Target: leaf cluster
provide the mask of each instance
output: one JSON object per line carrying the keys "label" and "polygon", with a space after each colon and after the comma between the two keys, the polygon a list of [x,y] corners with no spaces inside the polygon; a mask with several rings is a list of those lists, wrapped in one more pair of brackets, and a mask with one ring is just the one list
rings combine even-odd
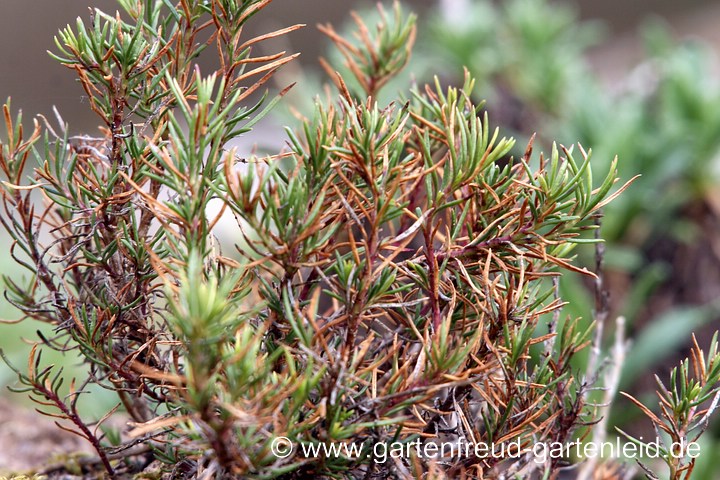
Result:
{"label": "leaf cluster", "polygon": [[[626,187],[612,190],[618,178],[614,162],[597,183],[586,150],[555,146],[549,156],[534,156],[532,140],[520,158],[510,156],[515,140],[501,135],[471,97],[474,81],[468,73],[461,88],[433,84],[410,90],[389,105],[379,105],[375,94],[406,65],[416,26],[396,6],[392,22],[384,12],[374,34],[358,16],[356,44],[325,27],[360,89],[349,90],[344,77],[327,64],[338,92],[334,101],[317,103],[313,115],[287,131],[288,151],[266,158],[239,159],[230,142],[249,132],[286,90],[270,100],[253,96],[292,55],[253,55],[254,44],[290,32],[295,26],[246,40],[242,28],[270,0],[212,1],[120,0],[125,15],[109,16],[96,10],[89,21],[60,31],[56,59],[75,71],[101,122],[101,137],[69,137],[65,123],[37,122],[28,141],[6,106],[7,143],[3,145],[0,169],[4,174],[2,223],[13,238],[12,255],[31,275],[27,286],[8,278],[8,297],[26,316],[55,326],[55,334],[34,348],[27,374],[18,371],[21,387],[92,444],[111,479],[137,470],[132,447],[140,442],[169,475],[227,478],[387,477],[397,472],[418,477],[428,474],[485,478],[558,474],[563,459],[554,458],[541,465],[530,455],[436,459],[411,456],[394,464],[377,462],[372,446],[380,442],[455,442],[468,439],[489,444],[569,441],[578,428],[594,420],[593,407],[586,402],[587,382],[573,370],[571,361],[590,341],[592,329],[572,320],[558,321],[562,304],[550,280],[569,271],[595,275],[572,264],[575,245],[600,240],[587,235],[601,209]],[[87,381],[115,391],[134,428],[122,435],[98,434],[79,414],[75,405],[84,388],[62,395],[59,371],[40,362],[39,349],[78,350],[91,367]],[[283,437],[297,446],[361,444],[361,455],[307,455],[297,447],[286,457],[274,455],[273,446]],[[207,214],[212,201],[235,218],[239,232],[234,253],[225,254],[212,234],[222,215]],[[219,68],[204,76],[195,58],[214,49]],[[40,161],[29,178],[23,172],[32,153]]]}

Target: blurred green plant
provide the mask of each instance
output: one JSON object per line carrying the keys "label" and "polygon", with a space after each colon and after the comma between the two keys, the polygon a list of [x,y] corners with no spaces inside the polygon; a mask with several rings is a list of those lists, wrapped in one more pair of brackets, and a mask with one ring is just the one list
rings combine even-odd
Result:
{"label": "blurred green plant", "polygon": [[[467,11],[440,10],[427,22],[427,34],[420,46],[423,54],[433,55],[432,64],[451,74],[466,66],[477,79],[478,88],[475,94],[487,99],[493,108],[502,109],[508,100],[515,107],[524,111],[515,113],[520,116],[527,112],[562,115],[568,105],[570,91],[583,89],[576,82],[587,73],[582,56],[585,50],[599,38],[600,30],[598,23],[579,23],[573,11],[565,5],[550,5],[544,0],[512,0],[498,3],[481,0],[462,3]],[[537,128],[539,118],[529,120]],[[519,133],[526,134],[526,128],[522,128]],[[518,128],[510,124],[507,128]]]}

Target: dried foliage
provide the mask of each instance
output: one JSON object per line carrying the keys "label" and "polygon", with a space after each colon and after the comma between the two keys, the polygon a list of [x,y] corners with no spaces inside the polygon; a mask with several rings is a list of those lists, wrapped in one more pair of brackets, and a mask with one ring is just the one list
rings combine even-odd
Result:
{"label": "dried foliage", "polygon": [[[556,478],[565,458],[538,462],[531,452],[506,451],[504,455],[433,458],[412,453],[402,458],[379,458],[376,444],[414,445],[448,442],[529,446],[538,442],[568,442],[596,417],[587,399],[588,381],[572,369],[573,357],[592,341],[593,328],[559,316],[562,305],[551,280],[569,270],[595,275],[572,264],[574,245],[600,240],[582,233],[595,227],[600,210],[625,188],[616,189],[615,163],[595,188],[586,150],[554,147],[549,156],[532,156],[532,141],[521,159],[507,156],[515,141],[500,136],[470,97],[474,82],[468,74],[461,89],[435,84],[411,91],[409,97],[383,107],[373,100],[378,90],[405,65],[415,33],[414,18],[383,14],[375,33],[356,17],[358,33],[355,43],[323,27],[339,48],[360,90],[353,92],[326,61],[339,92],[336,102],[317,103],[315,114],[289,133],[288,152],[268,158],[241,159],[227,143],[250,130],[284,92],[269,101],[255,95],[292,55],[253,56],[254,44],[293,31],[295,26],[246,40],[242,27],[271,0],[207,1],[119,0],[125,16],[94,12],[91,19],[59,33],[56,58],[75,72],[101,122],[102,137],[71,137],[58,115],[58,127],[41,118],[28,139],[8,105],[4,108],[8,140],[2,147],[3,225],[13,238],[12,257],[32,274],[29,283],[6,277],[8,299],[28,317],[55,325],[55,335],[34,347],[26,373],[17,369],[21,387],[64,427],[89,440],[110,479],[137,472],[154,462],[171,478],[425,478]],[[93,424],[82,418],[76,403],[90,382],[115,391],[134,428],[130,432],[100,433],[99,428],[115,411]],[[60,372],[40,362],[42,349],[78,350],[90,366],[90,376],[63,394]],[[212,200],[236,218],[240,233],[235,253],[224,254],[212,234],[221,217],[206,214]],[[218,70],[204,76],[194,60],[207,48],[217,59]],[[352,444],[360,448],[351,454],[330,455],[314,447]],[[23,172],[33,151],[40,162],[29,180]],[[295,448],[279,456],[276,442],[288,440]]]}

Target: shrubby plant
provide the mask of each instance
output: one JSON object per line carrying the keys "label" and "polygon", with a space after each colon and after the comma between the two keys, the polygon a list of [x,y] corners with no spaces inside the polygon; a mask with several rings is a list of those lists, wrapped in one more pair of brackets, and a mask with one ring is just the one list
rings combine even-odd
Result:
{"label": "shrubby plant", "polygon": [[[538,130],[537,125],[544,125],[537,142],[547,145],[553,140],[591,145],[596,154],[592,167],[602,174],[615,154],[621,159],[619,167],[621,176],[644,175],[635,187],[608,206],[602,234],[608,243],[606,264],[622,287],[614,290],[613,310],[624,313],[633,331],[652,324],[648,337],[631,356],[623,384],[630,385],[645,371],[690,338],[691,331],[718,318],[718,306],[714,294],[706,293],[703,285],[716,281],[717,257],[711,253],[718,212],[713,186],[718,182],[717,159],[720,146],[718,107],[717,56],[698,39],[675,40],[668,28],[657,21],[647,22],[640,32],[647,54],[631,72],[594,72],[586,58],[587,48],[602,38],[603,26],[597,22],[581,22],[570,6],[539,0],[512,0],[500,3],[475,0],[464,2],[470,10],[467,15],[434,15],[429,23],[423,51],[426,64],[441,65],[445,72],[459,72],[465,65],[478,80],[474,98],[489,98],[488,110],[501,127],[523,139]],[[562,290],[574,300],[571,304],[582,304],[583,291],[563,281]],[[601,83],[598,76],[613,77]],[[577,314],[588,312],[572,309]]]}
{"label": "shrubby plant", "polygon": [[[634,341],[623,367],[620,388],[631,389],[639,398],[655,384],[644,380],[649,370],[664,370],[681,358],[680,353],[691,349],[691,333],[709,337],[719,317],[715,291],[720,263],[713,247],[717,233],[717,162],[719,146],[717,54],[695,36],[677,40],[668,27],[656,20],[646,22],[639,32],[646,54],[631,71],[600,72],[587,61],[587,47],[601,38],[603,25],[580,21],[569,6],[538,0],[514,0],[499,3],[477,0],[463,2],[472,14],[454,16],[452,11],[432,16],[423,39],[424,64],[440,65],[450,76],[465,64],[478,79],[475,98],[490,98],[487,109],[501,128],[523,138],[543,126],[536,143],[547,145],[554,139],[592,145],[595,155],[591,167],[602,174],[615,153],[620,157],[619,172],[622,177],[643,173],[633,187],[606,208],[602,236],[607,242],[605,261],[611,293],[610,311],[624,314]],[[559,286],[569,314],[588,317],[594,294],[579,286],[578,279],[565,274]],[[613,409],[613,424],[633,424],[638,409]],[[708,439],[704,451],[717,452],[717,437]],[[716,472],[695,473],[703,478],[715,478]]]}
{"label": "shrubby plant", "polygon": [[[54,326],[54,336],[42,336],[33,348],[26,369],[15,367],[20,387],[64,428],[87,439],[98,456],[82,463],[86,474],[120,478],[153,473],[166,478],[463,478],[556,478],[570,458],[549,457],[539,462],[529,447],[538,442],[570,442],[598,420],[600,412],[588,395],[603,374],[596,367],[583,374],[573,367],[573,358],[592,343],[597,366],[601,338],[574,318],[562,318],[556,279],[569,270],[595,279],[602,297],[601,274],[573,265],[575,245],[600,242],[596,229],[602,209],[619,194],[615,161],[598,181],[585,149],[553,146],[549,155],[534,155],[532,139],[518,158],[509,155],[516,141],[501,135],[471,96],[474,81],[468,72],[461,88],[443,86],[440,80],[402,93],[388,106],[375,101],[378,92],[407,62],[415,32],[415,18],[404,16],[398,6],[371,29],[358,16],[355,39],[324,29],[342,51],[347,75],[325,62],[337,90],[336,98],[317,102],[313,114],[288,130],[288,150],[273,156],[241,158],[230,142],[248,133],[288,89],[271,98],[261,92],[275,72],[294,57],[283,52],[258,57],[252,48],[262,41],[292,32],[297,25],[246,40],[242,30],[271,0],[212,1],[119,0],[123,13],[112,16],[95,9],[91,17],[59,32],[54,58],[74,71],[100,120],[101,135],[73,137],[58,114],[57,125],[40,116],[29,136],[8,103],[4,108],[7,138],[2,147],[3,225],[12,237],[12,258],[30,274],[28,278],[6,277],[6,297],[28,317]],[[646,410],[651,419],[670,434],[687,434],[703,403],[718,390],[715,346],[706,362],[699,347],[664,394],[665,420]],[[401,458],[380,458],[375,445],[464,443],[517,445],[524,449],[496,457],[458,456],[439,458],[412,452]],[[93,383],[117,393],[119,405],[100,420],[85,419],[76,402]],[[65,383],[59,369],[42,361],[43,350],[78,351],[91,368],[87,377]],[[213,233],[222,215],[207,214],[210,202],[220,202],[239,225],[235,252],[223,252]],[[129,419],[130,431],[103,425],[121,411]],[[360,450],[333,456],[317,446],[354,445]],[[674,478],[688,478],[691,463],[672,463]],[[208,75],[195,59],[212,55],[216,69]],[[39,163],[28,173],[31,157]]]}

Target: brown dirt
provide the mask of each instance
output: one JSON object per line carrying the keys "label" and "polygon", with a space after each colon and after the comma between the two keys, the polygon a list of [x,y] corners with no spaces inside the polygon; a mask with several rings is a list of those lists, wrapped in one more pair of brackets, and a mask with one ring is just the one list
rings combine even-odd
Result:
{"label": "brown dirt", "polygon": [[81,438],[57,428],[52,419],[39,414],[32,409],[14,404],[5,397],[0,396],[0,475],[8,475],[12,473],[27,473],[39,470],[52,464],[62,461],[66,461],[76,454],[91,454],[86,443]]}

